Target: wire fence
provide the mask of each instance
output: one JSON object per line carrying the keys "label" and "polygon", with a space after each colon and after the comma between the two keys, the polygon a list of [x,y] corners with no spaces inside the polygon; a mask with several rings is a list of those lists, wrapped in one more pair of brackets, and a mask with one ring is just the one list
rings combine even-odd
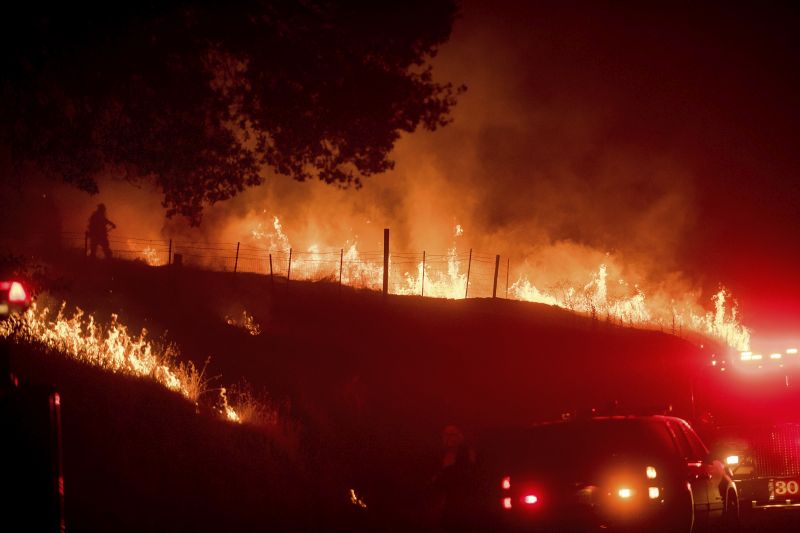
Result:
{"label": "wire fence", "polygon": [[[384,250],[358,250],[355,244],[347,248],[323,250],[313,248],[305,251],[262,247],[248,243],[194,241],[174,239],[150,239],[117,235],[112,232],[107,242],[114,258],[143,262],[153,267],[194,268],[225,272],[261,274],[277,284],[292,281],[325,281],[355,288],[383,291],[384,261],[387,261],[387,293],[454,299],[496,297],[556,305],[575,314],[591,317],[593,325],[600,322],[615,326],[657,330],[684,338],[695,336],[700,339],[707,337],[707,327],[687,327],[673,315],[671,320],[654,320],[648,317],[641,318],[641,302],[637,297],[609,299],[605,306],[596,308],[591,299],[591,293],[563,289],[561,301],[556,297],[559,287],[545,288],[529,296],[521,287],[509,286],[510,262],[508,258],[474,250],[420,251],[401,251],[384,254]],[[25,239],[11,233],[0,233],[0,248],[13,251],[70,250],[86,256],[94,255],[103,256],[102,246],[94,247],[85,232],[70,231],[59,233],[26,234]]]}
{"label": "wire fence", "polygon": [[[384,259],[388,261],[388,293],[397,294],[452,298],[507,296],[509,263],[500,264],[499,256],[473,250],[459,251],[453,249],[443,252],[390,252],[386,258],[383,250],[360,250],[354,245],[336,250],[320,250],[272,249],[239,242],[206,242],[171,239],[156,240],[116,235],[112,233],[107,240],[114,258],[142,261],[152,266],[192,267],[227,272],[246,272],[270,276],[274,280],[328,281],[351,287],[376,290],[383,290]],[[84,232],[63,232],[60,237],[60,245],[68,249],[82,250],[85,255],[104,256],[103,247],[94,245]]]}

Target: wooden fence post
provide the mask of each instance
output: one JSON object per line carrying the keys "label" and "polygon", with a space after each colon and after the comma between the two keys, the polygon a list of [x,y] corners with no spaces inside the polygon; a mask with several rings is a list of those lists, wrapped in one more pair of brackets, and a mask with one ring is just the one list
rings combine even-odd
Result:
{"label": "wooden fence post", "polygon": [[289,251],[289,258],[287,274],[287,287],[290,280],[291,269],[292,259],[292,248],[290,248]]}
{"label": "wooden fence post", "polygon": [[389,229],[385,227],[384,232],[384,247],[383,270],[383,291],[384,295],[388,295],[388,286],[389,274],[388,270],[389,266]]}
{"label": "wooden fence post", "polygon": [[493,289],[492,298],[496,298],[497,285],[499,268],[500,257],[499,253],[496,257],[494,274],[493,285]]}
{"label": "wooden fence post", "polygon": [[272,286],[274,287],[273,266],[272,254],[270,252],[269,254],[269,273],[271,285]]}
{"label": "wooden fence post", "polygon": [[422,266],[422,275],[421,280],[422,284],[421,289],[421,296],[425,297],[424,296],[424,287],[425,277],[426,257],[426,253],[427,252],[423,251]]}
{"label": "wooden fence post", "polygon": [[238,264],[239,253],[240,243],[238,242],[237,241],[236,252],[234,267],[233,272],[235,273],[237,272]]}
{"label": "wooden fence post", "polygon": [[339,285],[341,288],[342,284],[343,262],[343,249],[344,248],[340,249],[340,260],[339,281]]}
{"label": "wooden fence post", "polygon": [[465,299],[467,299],[468,295],[469,280],[470,276],[471,267],[472,249],[470,249],[469,256],[468,265],[468,269],[466,278],[465,291]]}
{"label": "wooden fence post", "polygon": [[171,265],[172,261],[172,239],[169,239],[168,258],[168,265]]}

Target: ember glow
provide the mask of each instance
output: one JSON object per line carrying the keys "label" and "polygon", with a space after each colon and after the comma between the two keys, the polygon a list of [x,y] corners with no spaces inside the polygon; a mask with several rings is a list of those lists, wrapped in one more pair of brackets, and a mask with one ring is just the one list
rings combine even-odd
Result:
{"label": "ember glow", "polygon": [[153,266],[160,266],[164,262],[159,258],[155,249],[151,247],[147,247],[142,250],[142,256],[144,260],[148,265]]}
{"label": "ember glow", "polygon": [[255,320],[253,316],[248,314],[246,310],[244,310],[239,318],[226,317],[226,323],[229,325],[246,330],[251,336],[258,336],[262,333],[261,327]]}
{"label": "ember glow", "polygon": [[[177,362],[178,350],[173,344],[157,344],[147,339],[147,331],[143,329],[139,335],[131,335],[125,325],[119,323],[117,315],[112,315],[108,325],[99,324],[92,315],[87,315],[77,308],[70,318],[64,313],[66,305],[62,304],[54,315],[48,307],[39,307],[35,302],[23,315],[13,315],[0,324],[0,336],[16,341],[40,344],[82,363],[101,368],[107,371],[152,380],[198,405],[202,395],[211,392],[203,370],[198,370],[192,362]],[[214,402],[221,414],[229,421],[242,422],[242,418],[229,403],[225,388],[216,389],[219,394],[218,401]]]}
{"label": "ember glow", "polygon": [[154,241],[142,239],[128,239],[116,241],[112,239],[111,245],[112,249],[116,246],[123,247],[118,253],[123,258],[141,261],[150,266],[161,266],[167,264],[169,252],[165,241]]}
{"label": "ember glow", "polygon": [[351,504],[359,507],[363,509],[367,509],[367,505],[362,498],[358,495],[354,489],[350,489],[349,493],[350,499]]}

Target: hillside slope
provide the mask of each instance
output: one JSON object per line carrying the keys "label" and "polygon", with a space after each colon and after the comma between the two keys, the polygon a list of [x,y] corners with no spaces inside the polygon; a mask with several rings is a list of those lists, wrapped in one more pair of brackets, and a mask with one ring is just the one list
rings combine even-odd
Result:
{"label": "hillside slope", "polygon": [[[491,299],[452,301],[381,295],[322,283],[284,282],[250,274],[219,273],[165,267],[153,268],[140,263],[93,261],[66,256],[50,267],[63,281],[51,296],[92,313],[102,322],[113,312],[132,329],[146,327],[156,336],[166,331],[185,357],[200,365],[211,355],[210,374],[222,374],[220,385],[246,380],[255,390],[266,390],[302,433],[302,452],[310,463],[327,471],[322,475],[357,489],[374,511],[401,515],[425,505],[421,490],[436,470],[440,431],[445,424],[456,423],[472,434],[500,425],[522,423],[574,409],[606,405],[615,400],[633,408],[673,404],[679,414],[689,416],[691,378],[708,357],[707,351],[668,334],[617,327],[542,305]],[[245,309],[262,328],[260,336],[226,323],[226,317],[239,317]]]}

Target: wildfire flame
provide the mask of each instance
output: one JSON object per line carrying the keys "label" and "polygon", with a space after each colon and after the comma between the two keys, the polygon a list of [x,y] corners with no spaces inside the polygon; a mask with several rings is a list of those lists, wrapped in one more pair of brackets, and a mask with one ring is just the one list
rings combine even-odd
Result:
{"label": "wildfire flame", "polygon": [[454,299],[464,298],[467,281],[466,270],[462,268],[462,264],[455,246],[448,250],[446,257],[447,268],[445,272],[432,269],[430,265],[419,261],[415,276],[407,272],[404,275],[404,284],[396,284],[393,290],[394,294],[413,295],[421,295],[424,277],[425,296]]}
{"label": "wildfire flame", "polygon": [[160,254],[156,248],[150,245],[145,244],[140,241],[138,242],[128,238],[126,241],[127,250],[125,251],[125,256],[131,258],[143,261],[150,266],[161,266],[167,263],[166,251]]}
{"label": "wildfire flame", "polygon": [[253,316],[248,314],[246,310],[244,310],[240,319],[232,318],[226,316],[226,324],[239,328],[245,329],[251,336],[258,336],[262,333],[261,327],[255,320]]}
{"label": "wildfire flame", "polygon": [[227,419],[234,422],[241,422],[241,418],[234,409],[230,406],[228,401],[226,388],[222,387],[219,392],[220,392],[220,397],[222,401],[222,409]]}
{"label": "wildfire flame", "polygon": [[[377,289],[381,287],[382,279],[382,265],[373,261],[369,261],[362,257],[358,249],[358,242],[348,243],[343,250],[341,258],[342,262],[342,284],[364,288]],[[334,277],[334,272],[330,268],[326,269],[326,264],[331,264],[338,261],[338,257],[332,257],[336,252],[322,252],[320,246],[312,243],[307,249],[307,254],[300,256],[295,256],[292,261],[292,279],[311,280]],[[272,231],[265,231],[261,222],[251,231],[251,235],[255,241],[266,240],[270,243],[270,249],[286,253],[293,248],[288,237],[283,231],[282,224],[277,216],[273,216],[272,225]]]}
{"label": "wildfire flame", "polygon": [[359,507],[367,510],[367,505],[361,497],[359,497],[354,489],[350,489],[350,500],[351,504]]}
{"label": "wildfire flame", "polygon": [[[749,350],[750,330],[741,324],[738,309],[729,292],[722,287],[712,298],[714,311],[707,311],[695,304],[673,302],[666,304],[649,300],[643,288],[618,280],[613,291],[609,290],[609,272],[606,264],[601,264],[585,283],[565,282],[556,287],[537,287],[526,275],[521,275],[508,288],[509,298],[545,304],[627,325],[658,328],[686,329],[716,338],[738,350]],[[421,295],[424,281],[424,295],[437,298],[461,299],[465,297],[467,285],[467,259],[454,242],[445,255],[431,255],[427,258],[446,263],[446,270],[419,261],[414,269],[403,273],[390,287],[391,293],[405,295]],[[381,261],[362,257],[355,242],[346,248],[342,258],[342,284],[378,290],[382,286],[383,267]],[[320,279],[320,265],[325,261],[321,246],[313,244],[306,255],[292,261],[292,279]],[[269,240],[271,245],[287,251],[292,246],[277,216],[273,216],[271,232],[265,232],[260,224],[251,232],[254,238]],[[464,228],[456,223],[452,234],[456,240],[464,235]],[[395,268],[390,257],[390,270]]]}
{"label": "wildfire flame", "polygon": [[[37,343],[61,353],[73,359],[108,371],[152,380],[197,404],[204,393],[209,392],[203,370],[198,370],[191,361],[183,363],[177,361],[178,351],[174,344],[157,345],[148,340],[145,328],[139,335],[131,335],[125,325],[119,323],[117,315],[112,314],[110,323],[106,326],[97,323],[93,315],[86,315],[78,308],[70,318],[64,312],[66,306],[63,302],[56,315],[52,316],[48,307],[39,308],[34,302],[23,315],[13,315],[0,324],[0,336],[23,342]],[[229,421],[242,422],[241,417],[229,404],[224,387],[219,392],[220,411]]]}
{"label": "wildfire flame", "polygon": [[141,254],[146,263],[151,266],[159,266],[163,264],[162,260],[159,258],[158,254],[154,248],[151,247],[147,247],[142,250]]}
{"label": "wildfire flame", "polygon": [[558,291],[539,289],[524,277],[519,278],[508,290],[516,299],[552,305],[593,316],[604,316],[630,325],[653,326],[662,325],[666,322],[676,327],[686,327],[693,331],[719,339],[737,350],[748,350],[750,343],[750,330],[741,324],[737,308],[728,291],[722,287],[712,298],[715,309],[713,313],[687,307],[679,308],[674,306],[665,314],[663,310],[654,309],[649,306],[644,293],[639,287],[634,287],[634,295],[612,298],[608,297],[607,282],[607,270],[605,265],[601,265],[593,280],[580,290],[573,287],[566,287]]}
{"label": "wildfire flame", "polygon": [[352,243],[345,251],[343,257],[343,263],[342,282],[345,284],[364,288],[379,289],[382,283],[382,274],[383,270],[382,265],[362,258],[357,247],[357,243]]}
{"label": "wildfire flame", "polygon": [[634,294],[630,296],[611,299],[608,295],[607,280],[607,268],[605,264],[601,264],[597,272],[591,280],[580,289],[570,286],[563,286],[555,290],[539,289],[525,277],[520,277],[509,289],[510,294],[519,300],[548,304],[581,313],[597,316],[605,315],[622,323],[635,324],[646,324],[652,321],[652,315],[645,304],[645,295],[638,287],[634,287]]}

